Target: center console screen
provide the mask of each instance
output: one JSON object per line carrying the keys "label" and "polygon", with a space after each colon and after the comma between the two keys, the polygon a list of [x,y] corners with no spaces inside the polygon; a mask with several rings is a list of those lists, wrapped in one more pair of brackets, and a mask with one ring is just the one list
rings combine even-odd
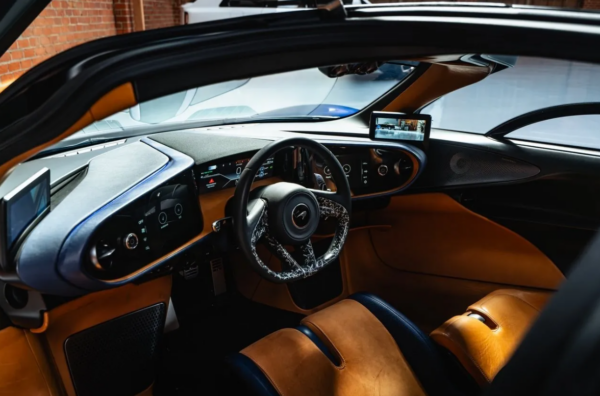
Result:
{"label": "center console screen", "polygon": [[[236,186],[242,172],[246,166],[250,159],[241,159],[199,166],[198,171],[199,189],[200,193],[208,192]],[[274,158],[268,158],[256,173],[255,180],[265,179],[273,176],[274,172]]]}

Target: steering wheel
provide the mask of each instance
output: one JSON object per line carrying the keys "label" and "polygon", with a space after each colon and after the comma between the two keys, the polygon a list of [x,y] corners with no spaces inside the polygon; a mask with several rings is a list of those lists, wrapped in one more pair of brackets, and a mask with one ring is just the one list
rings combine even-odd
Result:
{"label": "steering wheel", "polygon": [[[333,153],[321,144],[308,138],[295,137],[272,142],[255,154],[242,172],[235,191],[233,205],[233,224],[239,245],[253,269],[264,278],[274,283],[286,283],[305,278],[314,274],[323,269],[338,257],[344,244],[349,231],[351,207],[351,190],[342,166]],[[280,182],[251,191],[251,186],[257,172],[266,160],[282,149],[292,146],[305,148],[321,157],[329,167],[336,184],[336,192],[309,189],[293,183]],[[336,231],[329,247],[322,256],[316,257],[310,239],[318,227],[320,219],[332,218],[337,221]],[[264,239],[268,248],[282,262],[282,272],[276,272],[269,268],[257,254],[257,244]],[[300,250],[302,259],[297,260],[285,249],[284,245],[293,245]]]}

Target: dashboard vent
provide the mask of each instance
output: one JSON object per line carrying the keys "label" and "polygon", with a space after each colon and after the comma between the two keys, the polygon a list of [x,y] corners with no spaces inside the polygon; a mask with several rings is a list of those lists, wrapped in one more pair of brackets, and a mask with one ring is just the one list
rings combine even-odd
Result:
{"label": "dashboard vent", "polygon": [[126,139],[118,140],[100,144],[84,147],[74,150],[63,152],[47,157],[48,158],[68,157],[100,150],[124,144],[126,141]]}

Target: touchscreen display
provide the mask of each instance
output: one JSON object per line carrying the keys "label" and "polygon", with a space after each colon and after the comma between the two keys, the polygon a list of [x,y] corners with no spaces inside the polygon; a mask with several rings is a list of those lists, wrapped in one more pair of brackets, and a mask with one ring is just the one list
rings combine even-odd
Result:
{"label": "touchscreen display", "polygon": [[50,202],[50,174],[49,170],[45,168],[11,193],[4,197],[6,245],[10,251],[13,248],[15,243],[29,225],[49,208]]}
{"label": "touchscreen display", "polygon": [[[201,193],[231,187],[235,187],[243,170],[250,159],[239,159],[220,163],[216,163],[207,165],[203,165],[199,167],[199,189]],[[268,158],[261,168],[256,172],[255,180],[263,179],[273,176],[274,172],[274,158]]]}
{"label": "touchscreen display", "polygon": [[428,138],[430,127],[430,117],[426,115],[415,115],[395,113],[374,112],[371,121],[370,130],[371,138],[375,140],[389,140],[404,141],[423,142]]}

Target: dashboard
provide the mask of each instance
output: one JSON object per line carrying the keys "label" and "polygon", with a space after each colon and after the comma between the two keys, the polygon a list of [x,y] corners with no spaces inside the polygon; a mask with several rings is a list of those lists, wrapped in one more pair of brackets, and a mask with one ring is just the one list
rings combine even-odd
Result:
{"label": "dashboard", "polygon": [[[31,160],[18,166],[0,186],[0,195],[4,202],[4,214],[15,227],[5,228],[5,238],[15,245],[9,256],[0,260],[0,288],[14,284],[36,291],[38,295],[16,309],[1,298],[0,305],[15,324],[25,327],[39,327],[39,312],[46,310],[42,296],[73,297],[130,283],[138,283],[176,271],[186,278],[196,276],[205,269],[216,277],[222,267],[222,252],[235,249],[235,242],[228,233],[219,231],[230,223],[229,205],[241,173],[254,154],[274,140],[294,136],[309,136],[327,147],[339,160],[350,185],[354,211],[384,205],[388,197],[407,191],[418,192],[495,183],[514,182],[538,176],[540,168],[520,158],[524,149],[520,147],[507,156],[495,143],[484,137],[446,134],[457,139],[433,140],[429,147],[418,147],[409,143],[374,141],[358,136],[281,131],[277,125],[253,124],[225,128],[209,128],[156,134],[140,138],[128,138]],[[256,172],[253,186],[258,187],[284,181],[315,189],[336,191],[336,182],[323,159],[303,148],[287,147],[266,160]],[[321,235],[327,235],[332,231],[325,226]],[[304,124],[294,124],[294,128],[302,128]]]}
{"label": "dashboard", "polygon": [[[51,180],[50,210],[27,229],[15,254],[0,275],[0,281],[17,282],[45,294],[64,296],[76,296],[133,282],[140,282],[172,270],[179,262],[188,260],[188,250],[207,243],[213,234],[213,223],[227,217],[226,208],[242,171],[255,153],[277,137],[251,136],[231,136],[198,130],[194,132],[175,132],[159,134],[86,150],[63,153],[23,164],[3,186],[3,195],[10,194],[19,178],[26,178],[43,168],[48,168]],[[341,163],[352,190],[353,199],[357,200],[394,194],[405,189],[417,179],[426,162],[425,154],[421,149],[406,144],[370,141],[363,139],[317,139],[333,152]],[[284,181],[301,184],[311,188],[335,191],[336,185],[327,164],[320,158],[305,149],[288,147],[266,160],[255,176],[256,185],[263,185]]]}

